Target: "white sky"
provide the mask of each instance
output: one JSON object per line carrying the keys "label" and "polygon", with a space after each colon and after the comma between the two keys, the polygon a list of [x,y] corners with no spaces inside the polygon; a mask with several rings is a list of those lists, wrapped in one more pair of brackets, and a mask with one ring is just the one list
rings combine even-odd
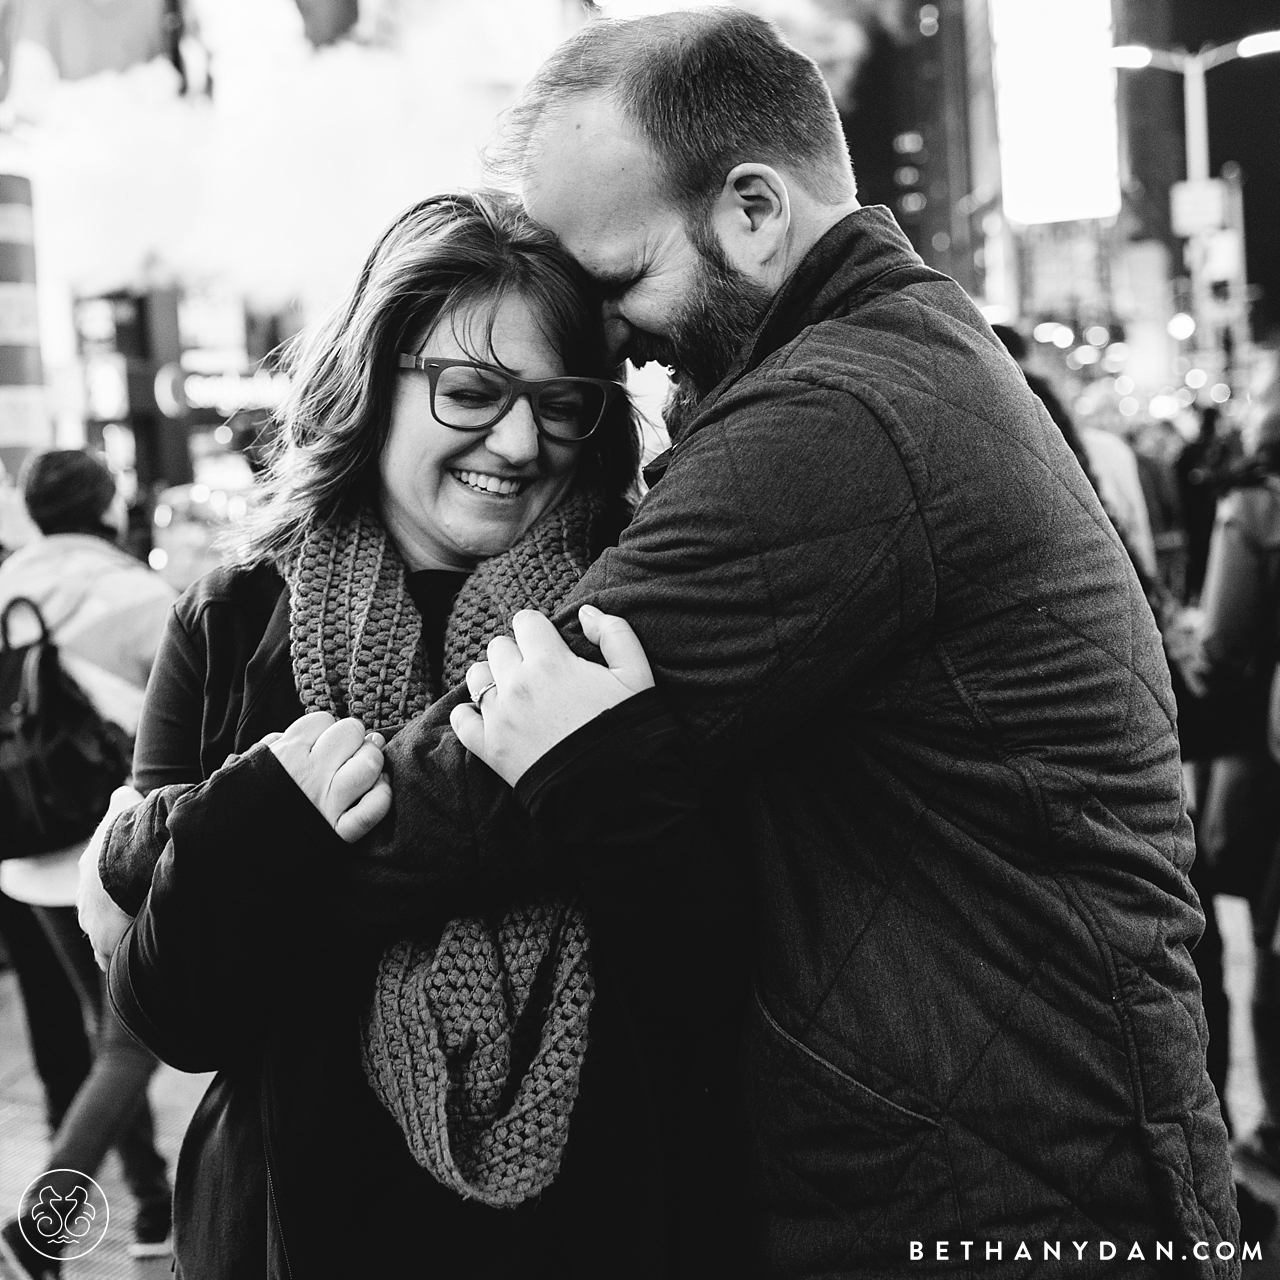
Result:
{"label": "white sky", "polygon": [[212,51],[214,98],[178,98],[173,70],[163,60],[74,82],[60,82],[39,46],[21,45],[15,63],[15,96],[20,112],[35,121],[0,143],[0,164],[33,179],[37,257],[46,362],[70,357],[64,297],[153,282],[214,283],[268,309],[299,297],[309,312],[330,304],[347,288],[379,230],[402,208],[428,192],[478,181],[478,148],[517,89],[564,33],[567,8],[560,0],[467,0],[464,4],[403,0],[393,7],[404,29],[397,50],[346,43],[319,51],[309,48],[294,0],[202,0],[198,7],[204,40]]}

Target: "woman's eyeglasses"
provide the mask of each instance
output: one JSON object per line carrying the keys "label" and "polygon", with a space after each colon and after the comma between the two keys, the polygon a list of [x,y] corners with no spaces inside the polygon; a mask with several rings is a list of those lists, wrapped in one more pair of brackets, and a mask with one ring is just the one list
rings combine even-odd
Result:
{"label": "woman's eyeglasses", "polygon": [[541,435],[558,442],[575,443],[585,440],[597,429],[611,400],[623,389],[620,383],[600,379],[561,377],[533,380],[520,379],[497,367],[475,361],[435,358],[399,353],[399,368],[425,372],[429,381],[431,415],[442,425],[461,431],[482,431],[502,420],[520,396],[527,396],[537,428]]}

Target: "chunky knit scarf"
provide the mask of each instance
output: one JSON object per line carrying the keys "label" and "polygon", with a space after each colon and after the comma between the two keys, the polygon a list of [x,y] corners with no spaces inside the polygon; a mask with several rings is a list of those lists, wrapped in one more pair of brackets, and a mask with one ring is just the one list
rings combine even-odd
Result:
{"label": "chunky knit scarf", "polygon": [[[362,1030],[363,1062],[371,1087],[397,1121],[415,1159],[447,1187],[492,1206],[513,1206],[548,1187],[559,1170],[587,1043],[587,1022],[594,989],[585,921],[572,904],[548,900],[522,905],[499,919],[472,918],[449,921],[437,943],[407,939],[386,952],[379,963],[373,1003]],[[404,565],[377,518],[365,511],[341,526],[313,531],[285,573],[290,592],[291,653],[295,682],[304,708],[360,717],[369,727],[398,725],[425,709],[440,691],[431,688],[421,637],[422,622],[406,588]],[[444,681],[454,687],[520,607],[552,610],[586,572],[604,504],[581,492],[561,503],[508,551],[486,561],[467,579],[450,613],[445,636]]]}

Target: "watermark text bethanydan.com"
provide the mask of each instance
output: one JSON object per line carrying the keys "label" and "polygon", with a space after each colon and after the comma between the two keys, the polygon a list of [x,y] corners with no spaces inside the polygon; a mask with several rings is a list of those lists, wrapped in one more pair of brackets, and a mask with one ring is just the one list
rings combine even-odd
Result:
{"label": "watermark text bethanydan.com", "polygon": [[[908,1241],[909,1261],[975,1261],[995,1264],[1007,1261],[1035,1260],[1037,1248],[1042,1251],[1040,1260],[1075,1261],[1186,1260],[1190,1259],[1230,1261],[1237,1256],[1237,1247],[1232,1241],[1176,1243],[1169,1241],[1118,1243],[1111,1241],[1020,1241],[1015,1245],[1008,1241],[938,1240],[927,1244],[921,1241]],[[1256,1241],[1242,1243],[1239,1249],[1240,1261],[1258,1261],[1261,1257],[1261,1243]]]}

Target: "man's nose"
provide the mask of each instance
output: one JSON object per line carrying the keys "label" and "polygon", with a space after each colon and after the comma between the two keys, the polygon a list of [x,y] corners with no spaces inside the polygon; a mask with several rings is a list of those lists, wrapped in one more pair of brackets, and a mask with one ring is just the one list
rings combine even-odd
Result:
{"label": "man's nose", "polygon": [[603,319],[606,348],[611,359],[615,362],[621,361],[623,351],[632,336],[632,327],[620,312],[616,303],[607,301],[603,309]]}
{"label": "man's nose", "polygon": [[522,395],[517,398],[507,413],[490,429],[486,442],[489,451],[514,466],[524,465],[538,457],[540,446],[537,427],[528,396]]}

